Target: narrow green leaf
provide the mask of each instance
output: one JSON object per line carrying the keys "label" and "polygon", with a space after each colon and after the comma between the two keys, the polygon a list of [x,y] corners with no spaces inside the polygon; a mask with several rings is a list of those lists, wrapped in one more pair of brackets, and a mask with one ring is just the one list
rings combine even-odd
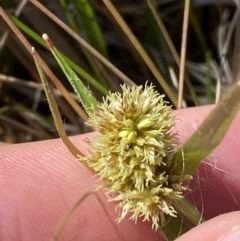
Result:
{"label": "narrow green leaf", "polygon": [[72,2],[74,5],[79,17],[80,17],[81,21],[89,43],[99,52],[104,56],[107,57],[107,52],[104,40],[96,17],[93,9],[91,5],[89,0],[73,0]]}
{"label": "narrow green leaf", "polygon": [[225,94],[217,105],[201,125],[192,135],[176,152],[173,156],[173,162],[177,164],[179,173],[188,174],[192,175],[195,171],[202,160],[210,154],[219,144],[226,133],[235,116],[239,109],[240,105],[240,80],[233,85],[229,89]]}
{"label": "narrow green leaf", "polygon": [[43,37],[49,47],[50,50],[61,68],[72,86],[75,92],[76,93],[85,109],[86,110],[91,107],[97,107],[98,103],[96,99],[92,94],[90,90],[85,87],[85,86],[75,73],[63,58],[56,48],[55,47],[50,39],[47,34],[44,34]]}

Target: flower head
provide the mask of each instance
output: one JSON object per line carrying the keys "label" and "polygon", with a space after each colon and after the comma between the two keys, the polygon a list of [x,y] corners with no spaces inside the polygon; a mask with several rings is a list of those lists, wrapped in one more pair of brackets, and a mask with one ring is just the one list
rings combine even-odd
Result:
{"label": "flower head", "polygon": [[97,108],[93,110],[89,110],[89,117],[88,124],[101,133],[94,141],[90,143],[90,156],[80,158],[86,161],[88,166],[95,171],[103,181],[102,186],[107,188],[107,193],[110,201],[118,201],[118,206],[122,211],[119,220],[122,220],[129,212],[131,215],[131,219],[137,220],[138,217],[143,217],[144,220],[152,220],[153,228],[157,229],[161,225],[165,222],[164,215],[176,216],[176,211],[172,205],[173,201],[180,200],[183,196],[183,192],[186,188],[181,183],[189,177],[174,173],[173,164],[169,155],[175,148],[177,140],[176,134],[171,130],[176,120],[170,115],[172,110],[163,99],[164,95],[160,95],[154,90],[153,86],[137,87],[129,87],[122,85],[122,93],[110,93]]}

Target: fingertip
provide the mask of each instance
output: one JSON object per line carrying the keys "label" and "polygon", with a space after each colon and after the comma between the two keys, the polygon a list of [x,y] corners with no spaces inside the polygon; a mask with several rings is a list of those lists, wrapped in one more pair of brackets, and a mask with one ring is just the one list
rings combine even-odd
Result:
{"label": "fingertip", "polygon": [[[237,212],[232,212],[218,216],[212,219],[207,221],[196,227],[191,229],[191,230],[184,234],[175,241],[187,241],[191,240],[198,241],[226,241],[226,240],[230,241],[231,239],[226,239],[231,237],[233,234],[231,231],[233,227],[240,224],[240,211],[235,211]],[[221,240],[221,238],[227,238],[225,239]],[[239,239],[236,240],[240,240],[240,237]]]}

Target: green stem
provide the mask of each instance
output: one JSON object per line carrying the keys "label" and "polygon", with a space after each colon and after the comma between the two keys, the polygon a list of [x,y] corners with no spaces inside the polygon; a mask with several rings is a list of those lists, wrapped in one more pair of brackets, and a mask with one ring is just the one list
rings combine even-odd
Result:
{"label": "green stem", "polygon": [[199,212],[196,207],[195,207],[185,198],[184,198],[180,200],[182,201],[178,201],[174,203],[174,207],[179,211],[195,226],[196,226],[205,221],[205,219],[203,217],[202,213]]}

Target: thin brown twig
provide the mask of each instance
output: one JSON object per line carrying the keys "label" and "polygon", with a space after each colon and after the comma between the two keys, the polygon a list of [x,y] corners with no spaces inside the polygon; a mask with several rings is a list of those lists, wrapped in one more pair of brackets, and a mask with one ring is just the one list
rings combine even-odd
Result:
{"label": "thin brown twig", "polygon": [[178,101],[178,109],[181,109],[182,105],[183,95],[184,83],[185,65],[186,57],[187,39],[188,24],[190,5],[190,0],[185,0],[184,15],[183,23],[182,38],[181,50],[180,65],[179,82]]}
{"label": "thin brown twig", "polygon": [[151,0],[147,0],[147,3],[152,12],[153,15],[163,35],[170,50],[178,66],[180,65],[180,58],[172,41],[161,19],[161,18],[157,12]]}
{"label": "thin brown twig", "polygon": [[[17,78],[13,76],[9,76],[1,74],[0,75],[0,81],[2,81],[8,83],[13,83],[20,86],[23,86],[39,90],[43,90],[44,89],[42,84],[34,82],[35,81],[27,80],[22,80],[24,79]],[[79,100],[76,94],[72,92],[69,92],[69,93],[74,99],[78,101]],[[54,95],[57,95],[62,96],[62,94],[58,89],[54,90]]]}
{"label": "thin brown twig", "polygon": [[104,212],[108,219],[109,219],[115,230],[123,241],[124,239],[118,230],[118,229],[116,226],[116,225],[111,218],[109,213],[106,207],[99,194],[95,191],[88,191],[83,195],[67,210],[58,223],[52,236],[50,240],[51,241],[57,241],[61,232],[66,224],[67,221],[73,213],[85,199],[91,195],[94,195],[97,199],[103,209]]}

